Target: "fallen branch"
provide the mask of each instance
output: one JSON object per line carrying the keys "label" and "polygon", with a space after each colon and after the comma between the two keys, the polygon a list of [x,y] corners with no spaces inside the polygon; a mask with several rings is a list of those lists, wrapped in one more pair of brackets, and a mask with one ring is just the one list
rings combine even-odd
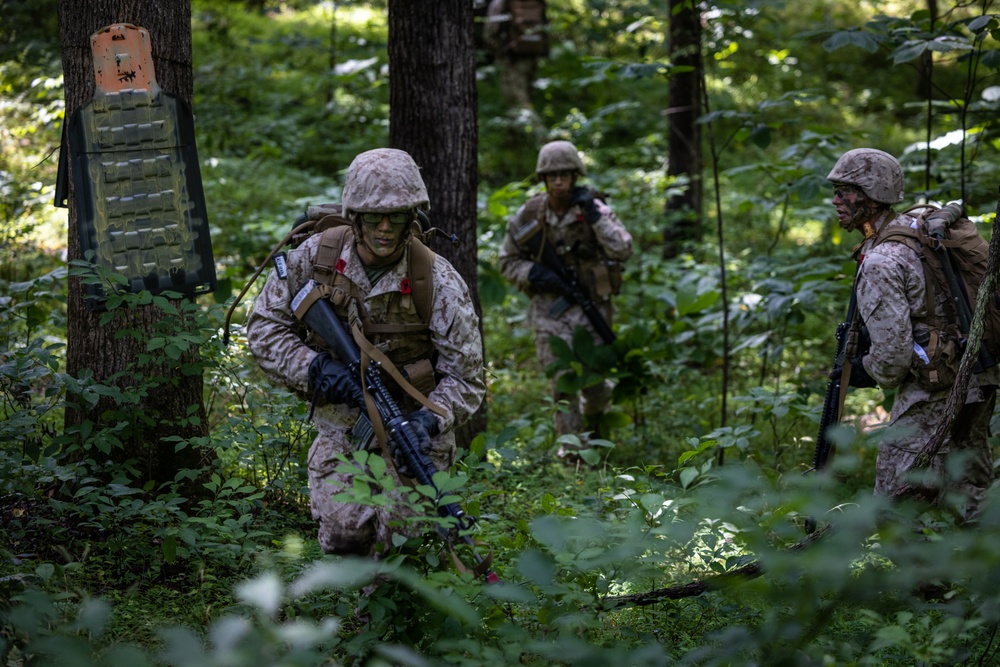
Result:
{"label": "fallen branch", "polygon": [[[646,606],[665,600],[679,599],[698,596],[705,592],[724,589],[756,578],[764,574],[763,566],[759,560],[755,560],[731,571],[704,579],[672,587],[641,593],[603,598],[598,604],[599,611],[609,611],[630,606]],[[787,548],[790,553],[804,550],[819,540],[831,531],[833,524],[828,524]]]}

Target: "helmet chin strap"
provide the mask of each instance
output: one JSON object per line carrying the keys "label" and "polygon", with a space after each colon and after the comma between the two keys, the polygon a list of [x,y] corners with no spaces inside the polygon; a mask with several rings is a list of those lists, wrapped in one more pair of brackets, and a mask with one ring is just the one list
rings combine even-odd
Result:
{"label": "helmet chin strap", "polygon": [[870,238],[876,234],[876,222],[879,216],[879,206],[875,204],[864,195],[861,195],[863,199],[858,204],[848,224],[847,231],[853,231],[859,228],[866,239]]}

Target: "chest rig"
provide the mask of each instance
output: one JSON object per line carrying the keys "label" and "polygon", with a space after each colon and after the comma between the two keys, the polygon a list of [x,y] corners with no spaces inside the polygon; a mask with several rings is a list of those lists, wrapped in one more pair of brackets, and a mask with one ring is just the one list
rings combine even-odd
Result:
{"label": "chest rig", "polygon": [[[540,224],[539,229],[544,236],[540,248],[546,237],[563,263],[573,271],[594,301],[600,303],[608,300],[620,290],[622,279],[622,264],[608,259],[591,225],[587,224],[579,214],[574,224],[556,227],[547,224],[547,194],[541,193],[526,201],[522,220],[528,223],[536,219]],[[539,257],[533,257],[534,262],[540,261]]]}
{"label": "chest rig", "polygon": [[[355,241],[352,227],[345,220],[340,224],[329,226],[322,231],[313,266],[313,279],[331,302],[338,317],[352,329],[357,325],[371,346],[383,354],[420,393],[426,396],[436,387],[434,350],[429,327],[433,295],[432,268],[436,255],[412,233],[408,239],[408,263],[406,275],[398,289],[374,299],[367,299],[367,294],[344,273],[345,263],[340,257],[345,244]],[[413,399],[401,392],[397,397],[407,403]]]}

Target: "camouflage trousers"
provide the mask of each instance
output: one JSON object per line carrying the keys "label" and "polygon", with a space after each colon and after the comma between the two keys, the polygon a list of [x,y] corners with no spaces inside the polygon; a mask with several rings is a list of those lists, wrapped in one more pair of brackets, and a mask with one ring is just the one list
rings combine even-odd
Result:
{"label": "camouflage trousers", "polygon": [[[344,432],[338,429],[320,428],[320,434],[310,447],[308,468],[311,514],[319,522],[318,541],[324,552],[333,554],[371,556],[379,559],[392,544],[391,536],[395,533],[409,538],[417,536],[419,529],[404,524],[406,519],[415,516],[415,511],[405,498],[406,491],[393,465],[389,464],[387,474],[395,478],[397,490],[390,494],[391,502],[385,507],[335,501],[332,496],[354,485],[354,475],[336,470],[342,463],[335,457],[342,453],[350,460],[354,447]],[[430,459],[439,470],[446,470],[453,463],[455,452],[454,434],[449,433],[436,437]],[[372,495],[385,492],[379,488],[371,488]]]}
{"label": "camouflage trousers", "polygon": [[917,468],[918,458],[928,447],[943,413],[947,401],[943,399],[915,404],[892,423],[879,446],[876,468],[875,495],[890,497],[898,496],[923,498],[936,501],[947,495],[964,522],[974,521],[979,512],[982,500],[994,477],[992,451],[988,443],[990,422],[995,403],[996,388],[983,388],[984,401],[964,405],[955,419],[952,435],[946,439],[927,469]]}
{"label": "camouflage trousers", "polygon": [[498,71],[500,88],[504,101],[511,110],[528,110],[534,113],[534,109],[531,97],[531,91],[533,87],[537,65],[536,59],[532,57],[501,57],[496,59],[496,66]]}
{"label": "camouflage trousers", "polygon": [[[614,384],[609,380],[582,390],[579,396],[565,394],[557,390],[558,379],[562,372],[554,376],[551,383],[552,398],[558,403],[564,401],[569,404],[565,407],[559,407],[554,416],[554,424],[557,437],[568,434],[577,434],[593,429],[587,422],[587,418],[597,418],[608,409]],[[538,331],[536,335],[536,356],[543,369],[556,359],[549,342],[550,332]],[[571,337],[561,336],[571,343]]]}

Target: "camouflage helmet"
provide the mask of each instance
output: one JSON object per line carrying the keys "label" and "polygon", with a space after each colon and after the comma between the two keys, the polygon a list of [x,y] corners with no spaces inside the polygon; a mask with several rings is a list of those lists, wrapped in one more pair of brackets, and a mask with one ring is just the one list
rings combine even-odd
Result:
{"label": "camouflage helmet", "polygon": [[342,197],[345,213],[362,212],[386,213],[428,206],[429,200],[426,188],[418,167],[410,155],[403,150],[383,148],[366,151],[356,156],[348,168]]}
{"label": "camouflage helmet", "polygon": [[872,200],[885,204],[894,204],[903,201],[904,182],[902,169],[898,159],[887,153],[873,148],[857,148],[844,153],[838,160],[826,178],[836,184],[845,184],[857,186]]}
{"label": "camouflage helmet", "polygon": [[544,144],[538,154],[536,169],[536,175],[540,178],[547,173],[558,171],[576,171],[580,175],[586,175],[586,170],[575,145],[569,141],[559,140]]}

